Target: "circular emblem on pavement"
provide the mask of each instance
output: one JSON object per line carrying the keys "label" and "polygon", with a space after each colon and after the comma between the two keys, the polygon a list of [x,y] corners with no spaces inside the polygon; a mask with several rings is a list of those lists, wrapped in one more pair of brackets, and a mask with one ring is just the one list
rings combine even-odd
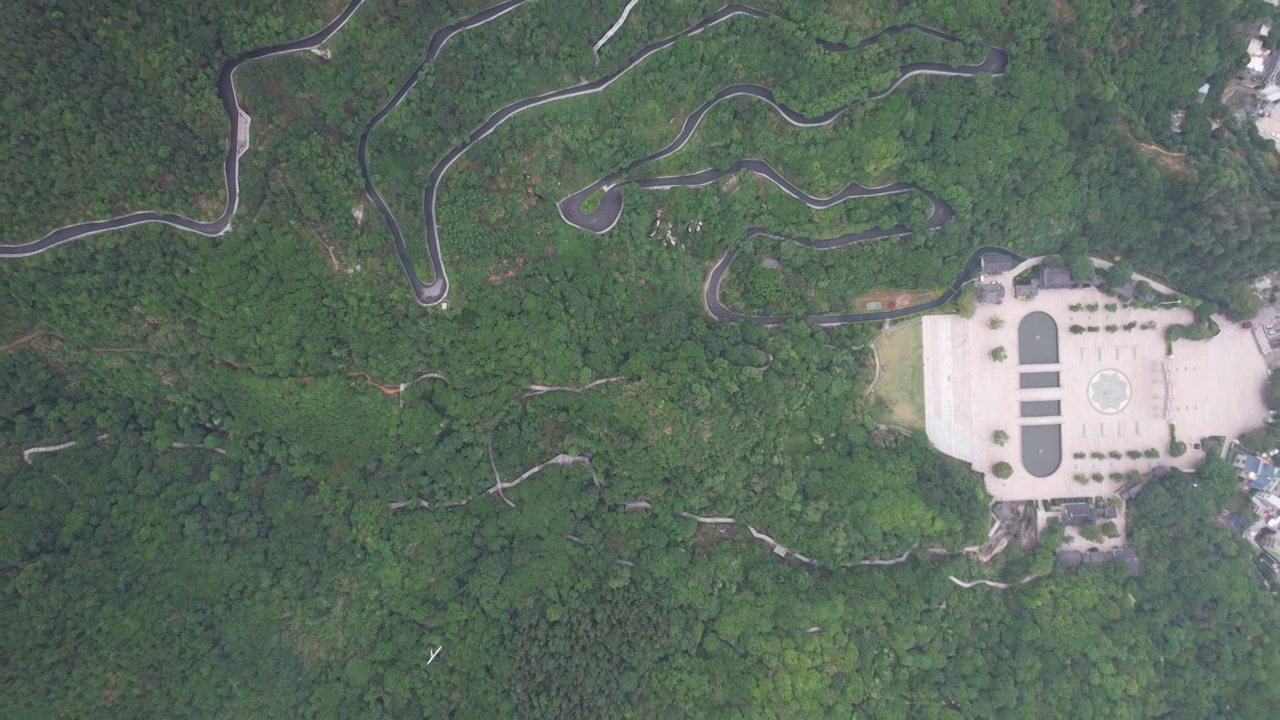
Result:
{"label": "circular emblem on pavement", "polygon": [[1128,405],[1132,395],[1132,390],[1130,382],[1126,376],[1118,370],[1108,369],[1096,373],[1089,382],[1088,391],[1089,400],[1095,410],[1107,414],[1113,414],[1121,411]]}

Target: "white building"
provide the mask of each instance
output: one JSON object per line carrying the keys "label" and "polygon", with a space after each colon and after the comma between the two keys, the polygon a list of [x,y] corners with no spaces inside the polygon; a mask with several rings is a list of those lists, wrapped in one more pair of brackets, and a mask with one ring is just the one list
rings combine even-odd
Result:
{"label": "white building", "polygon": [[1264,72],[1266,68],[1266,62],[1270,52],[1263,47],[1261,39],[1254,38],[1249,41],[1247,50],[1249,57],[1249,61],[1247,67],[1251,73],[1260,74]]}
{"label": "white building", "polygon": [[1267,492],[1258,492],[1253,496],[1252,501],[1256,514],[1263,516],[1270,514],[1280,514],[1280,497]]}

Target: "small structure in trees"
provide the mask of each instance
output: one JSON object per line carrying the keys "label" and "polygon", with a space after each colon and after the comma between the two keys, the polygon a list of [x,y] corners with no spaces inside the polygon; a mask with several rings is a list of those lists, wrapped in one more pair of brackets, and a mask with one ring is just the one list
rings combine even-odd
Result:
{"label": "small structure in trees", "polygon": [[1117,517],[1117,511],[1115,507],[1108,506],[1096,507],[1088,503],[1069,503],[1061,507],[1060,517],[1063,524],[1071,526],[1083,526],[1096,520],[1110,520]]}
{"label": "small structure in trees", "polygon": [[1005,272],[1011,271],[1013,267],[1012,259],[1004,254],[996,253],[986,253],[981,258],[981,275],[999,275]]}

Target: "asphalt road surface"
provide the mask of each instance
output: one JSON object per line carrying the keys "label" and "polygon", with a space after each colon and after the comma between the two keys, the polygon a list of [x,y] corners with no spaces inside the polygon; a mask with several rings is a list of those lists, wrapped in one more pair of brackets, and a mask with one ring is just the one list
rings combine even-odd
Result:
{"label": "asphalt road surface", "polygon": [[[689,142],[706,113],[719,103],[732,97],[749,96],[770,104],[786,121],[801,127],[819,127],[833,122],[855,105],[885,97],[914,75],[971,76],[1003,74],[1009,62],[1007,52],[993,47],[978,65],[955,67],[938,63],[914,63],[904,66],[893,83],[861,100],[812,119],[776,101],[770,88],[743,83],[726,87],[689,115],[676,138],[664,149],[631,163],[557,203],[562,218],[574,226],[600,234],[614,228],[623,209],[622,188],[626,183],[649,189],[704,186],[745,169],[768,179],[789,195],[816,209],[825,209],[846,200],[908,192],[924,193],[934,209],[923,228],[936,230],[955,216],[943,199],[911,183],[896,183],[870,189],[853,182],[831,197],[818,198],[805,193],[761,160],[745,159],[725,169],[710,169],[688,175],[627,180],[621,179],[642,166],[675,153]],[[620,69],[605,77],[515,101],[497,110],[462,142],[449,150],[430,172],[423,196],[427,247],[434,279],[424,283],[415,272],[401,228],[373,181],[368,159],[369,136],[414,88],[426,64],[435,60],[451,37],[493,20],[521,6],[527,0],[506,0],[433,33],[423,59],[365,126],[359,141],[358,156],[367,195],[383,216],[394,239],[397,255],[418,303],[427,306],[443,302],[449,291],[448,273],[442,255],[436,205],[439,186],[450,167],[473,145],[520,112],[552,102],[602,92],[626,73],[677,42],[736,16],[767,18],[769,13],[743,5],[728,5],[686,29],[636,51]],[[238,206],[241,145],[248,146],[248,121],[243,126],[233,75],[238,67],[254,60],[317,48],[334,35],[360,7],[364,0],[351,0],[343,12],[318,32],[295,42],[255,50],[225,63],[216,84],[230,126],[224,167],[227,201],[222,215],[211,222],[194,221],[172,214],[142,211],[107,220],[76,224],[60,228],[33,242],[19,245],[0,245],[0,258],[28,257],[90,235],[156,222],[211,237],[227,232]],[[790,237],[751,227],[746,236],[767,236],[820,250],[908,234],[913,230],[901,225],[820,239]],[[724,273],[738,251],[728,252],[709,274],[705,299],[707,308],[716,318],[769,324],[791,319],[748,316],[733,312],[719,303],[718,292]],[[961,276],[941,298],[921,306],[876,313],[815,317],[820,322],[853,322],[898,317],[942,305],[953,297],[983,249],[974,252]],[[836,43],[820,43],[827,52],[845,52],[865,47],[881,39],[911,29],[948,41],[959,41],[950,34],[924,26],[906,25],[888,28],[852,46]],[[600,203],[588,213],[582,210],[583,201],[600,191]]]}

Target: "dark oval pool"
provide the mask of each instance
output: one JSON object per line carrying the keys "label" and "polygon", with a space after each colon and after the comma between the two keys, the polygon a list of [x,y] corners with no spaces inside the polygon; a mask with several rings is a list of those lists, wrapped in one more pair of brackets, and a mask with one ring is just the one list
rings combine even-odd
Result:
{"label": "dark oval pool", "polygon": [[1041,364],[1055,364],[1059,362],[1057,327],[1053,318],[1045,312],[1036,311],[1025,316],[1020,323],[1018,331],[1019,341],[1019,363],[1024,365]]}

